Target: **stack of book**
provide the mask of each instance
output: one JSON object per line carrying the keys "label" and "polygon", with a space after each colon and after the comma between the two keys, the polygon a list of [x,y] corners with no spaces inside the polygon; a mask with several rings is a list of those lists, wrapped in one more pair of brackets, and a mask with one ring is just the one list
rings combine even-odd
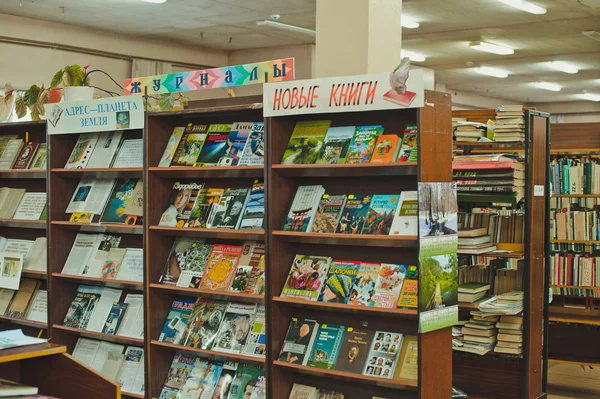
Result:
{"label": "stack of book", "polygon": [[462,338],[462,346],[454,346],[455,350],[483,355],[493,350],[497,340],[498,331],[495,325],[499,318],[498,316],[485,315],[480,312],[473,311],[471,314],[471,319],[461,328]]}
{"label": "stack of book", "polygon": [[472,303],[476,302],[485,296],[486,292],[492,287],[488,284],[475,282],[468,283],[459,285],[458,290],[458,298],[459,302],[468,303]]}
{"label": "stack of book", "polygon": [[460,229],[458,232],[458,252],[464,254],[470,254],[475,255],[490,252],[496,250],[496,246],[491,243],[491,237],[487,233],[488,228],[482,227],[483,228],[465,229]]}
{"label": "stack of book", "polygon": [[600,163],[597,159],[593,159],[589,157],[582,156],[578,157],[556,157],[551,160],[551,172],[550,177],[554,194],[600,194]]}
{"label": "stack of book", "polygon": [[498,353],[504,353],[518,355],[522,354],[522,348],[523,338],[522,334],[523,326],[523,316],[510,316],[502,315],[496,325],[498,332],[498,340],[494,351]]}
{"label": "stack of book", "polygon": [[493,208],[473,208],[470,213],[462,212],[458,212],[458,220],[459,226],[464,229],[469,229],[486,228],[487,232],[491,237],[491,243],[495,244],[500,243],[524,244],[524,213],[520,210],[509,210]]}
{"label": "stack of book", "polygon": [[480,311],[487,314],[502,315],[515,315],[521,313],[523,310],[523,291],[513,291],[497,295],[481,303],[478,307]]}
{"label": "stack of book", "polygon": [[496,108],[496,124],[494,132],[494,140],[498,142],[524,142],[525,138],[524,112],[522,105],[504,105]]}
{"label": "stack of book", "polygon": [[457,121],[454,130],[454,134],[456,142],[475,142],[479,141],[481,137],[486,137],[487,133],[487,125],[480,123],[475,122],[471,122]]}

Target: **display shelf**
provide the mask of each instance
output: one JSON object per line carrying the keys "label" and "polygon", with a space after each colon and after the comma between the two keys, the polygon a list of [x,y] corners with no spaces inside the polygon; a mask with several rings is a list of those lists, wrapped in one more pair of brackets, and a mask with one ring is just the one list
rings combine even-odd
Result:
{"label": "display shelf", "polygon": [[28,320],[23,318],[18,318],[6,316],[0,316],[0,321],[6,322],[10,322],[16,325],[43,329],[47,329],[48,328],[47,323],[35,321]]}
{"label": "display shelf", "polygon": [[22,270],[21,274],[23,278],[24,277],[39,279],[47,279],[47,272],[45,271],[24,270]]}
{"label": "display shelf", "polygon": [[10,169],[12,170],[0,170],[0,179],[46,179],[46,170],[32,170],[28,169],[20,170],[16,170]]}
{"label": "display shelf", "polygon": [[0,227],[26,228],[37,229],[47,229],[47,222],[44,220],[30,220],[8,219],[0,219]]}
{"label": "display shelf", "polygon": [[554,322],[570,323],[600,326],[600,318],[597,316],[589,316],[573,314],[572,315],[558,314],[553,314],[551,313],[549,317],[549,321]]}
{"label": "display shelf", "polygon": [[51,343],[41,343],[43,344],[32,345],[14,348],[5,349],[0,352],[0,363],[6,363],[29,359],[38,357],[49,356],[66,352],[66,347]]}
{"label": "display shelf", "polygon": [[143,234],[143,226],[137,225],[115,224],[86,223],[81,223],[57,220],[51,221],[51,225],[64,229],[74,230],[84,232],[107,233],[136,234],[140,235]]}
{"label": "display shelf", "polygon": [[378,235],[359,235],[337,234],[310,233],[275,230],[271,234],[280,238],[285,241],[299,243],[316,244],[345,245],[367,247],[400,247],[415,248],[418,244],[418,238],[415,236],[400,236]]}
{"label": "display shelf", "polygon": [[266,358],[249,356],[236,353],[229,353],[209,350],[205,350],[191,347],[152,340],[151,345],[155,347],[175,352],[184,352],[212,359],[226,359],[231,361],[235,361],[247,363],[253,363],[264,364]]}
{"label": "display shelf", "polygon": [[552,194],[551,197],[558,198],[600,198],[600,194]]}
{"label": "display shelf", "polygon": [[554,288],[562,288],[573,289],[592,290],[600,290],[600,287],[585,286],[565,285],[552,285],[549,287]]}
{"label": "display shelf", "polygon": [[174,295],[180,295],[198,297],[196,296],[204,297],[208,297],[222,299],[237,300],[247,302],[264,302],[264,296],[262,295],[251,294],[240,292],[220,291],[200,289],[194,288],[180,287],[173,285],[157,283],[152,283],[148,286],[155,290]]}
{"label": "display shelf", "polygon": [[61,279],[72,282],[78,284],[99,285],[114,288],[127,288],[135,290],[143,290],[144,282],[129,281],[125,280],[109,279],[97,278],[85,276],[64,274],[57,272],[55,272],[51,275],[56,278]]}
{"label": "display shelf", "polygon": [[148,172],[164,178],[177,179],[184,179],[214,178],[216,177],[220,179],[225,178],[232,178],[251,177],[256,178],[264,176],[264,166],[238,166],[232,167],[212,166],[210,167],[150,167]]}
{"label": "display shelf", "polygon": [[264,229],[256,230],[238,230],[228,229],[206,228],[183,228],[159,226],[150,226],[149,229],[154,232],[161,235],[174,236],[199,237],[224,239],[239,240],[264,240]]}
{"label": "display shelf", "polygon": [[412,319],[418,317],[418,311],[414,310],[390,308],[381,308],[362,306],[356,306],[345,304],[319,302],[297,299],[276,296],[272,298],[273,301],[287,305],[293,308],[303,308],[321,310],[327,310],[339,312],[354,313],[361,313],[379,315],[386,317],[408,318]]}
{"label": "display shelf", "polygon": [[123,391],[121,391],[121,396],[124,398],[143,399],[146,397],[143,395],[131,393]]}
{"label": "display shelf", "polygon": [[591,245],[596,244],[600,244],[600,241],[594,240],[551,240],[548,242],[555,244],[587,244]]}
{"label": "display shelf", "polygon": [[57,176],[67,179],[96,178],[101,178],[105,179],[114,178],[141,178],[143,174],[143,168],[77,168],[79,169],[52,168],[51,173]]}
{"label": "display shelf", "polygon": [[86,330],[78,329],[57,324],[53,324],[51,328],[55,331],[59,331],[83,337],[106,341],[120,344],[127,345],[144,346],[144,338],[136,338],[117,335],[107,334],[91,331]]}
{"label": "display shelf", "polygon": [[572,364],[580,366],[585,365],[585,366],[600,367],[600,361],[594,360],[578,357],[572,356],[574,357],[564,356],[558,356],[550,355],[549,362],[559,363]]}
{"label": "display shelf", "polygon": [[406,176],[415,175],[419,172],[417,162],[405,162],[403,163],[395,163],[389,164],[385,163],[363,164],[339,164],[329,165],[321,164],[295,165],[273,164],[272,167],[273,171],[283,176],[322,177],[341,177],[354,176],[358,177],[381,176]]}

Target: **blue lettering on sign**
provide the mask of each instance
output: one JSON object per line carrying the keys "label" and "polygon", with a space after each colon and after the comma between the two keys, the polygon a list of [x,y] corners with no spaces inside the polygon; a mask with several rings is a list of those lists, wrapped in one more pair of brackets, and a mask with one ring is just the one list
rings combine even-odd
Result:
{"label": "blue lettering on sign", "polygon": [[132,87],[131,88],[130,93],[141,93],[141,82],[137,81],[131,83]]}
{"label": "blue lettering on sign", "polygon": [[104,116],[100,117],[97,117],[81,118],[81,127],[103,126],[107,126],[108,124],[108,117]]}

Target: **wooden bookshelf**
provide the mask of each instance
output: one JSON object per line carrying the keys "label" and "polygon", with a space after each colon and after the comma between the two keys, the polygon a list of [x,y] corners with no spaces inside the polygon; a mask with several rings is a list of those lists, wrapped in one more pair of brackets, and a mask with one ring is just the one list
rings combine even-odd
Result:
{"label": "wooden bookshelf", "polygon": [[35,329],[46,329],[48,328],[47,323],[29,320],[22,318],[18,318],[6,316],[0,316],[0,322],[9,322],[15,325],[29,327],[31,327]]}
{"label": "wooden bookshelf", "polygon": [[416,248],[418,244],[418,238],[415,236],[392,236],[370,235],[327,234],[297,232],[277,230],[273,230],[271,235],[279,237],[282,240],[295,243],[318,244],[338,245],[343,246],[378,247],[411,247]]}
{"label": "wooden bookshelf", "polygon": [[151,283],[150,285],[152,289],[169,294],[174,294],[186,296],[201,297],[207,297],[224,300],[248,302],[255,302],[260,303],[264,302],[264,295],[250,294],[241,292],[221,291],[201,289],[194,288],[180,287],[173,285],[155,283]]}
{"label": "wooden bookshelf", "polygon": [[135,290],[143,290],[143,282],[131,281],[112,279],[106,279],[75,275],[64,274],[55,272],[56,273],[52,273],[52,277],[60,279],[64,279],[83,284],[95,285],[99,285],[114,288],[129,288]]}
{"label": "wooden bookshelf", "polygon": [[246,363],[250,363],[265,364],[265,358],[259,357],[248,356],[237,353],[229,353],[202,349],[190,347],[152,340],[151,345],[157,348],[172,352],[182,352],[217,360],[227,360]]}
{"label": "wooden bookshelf", "polygon": [[382,308],[362,306],[355,306],[346,304],[318,302],[275,296],[271,300],[296,308],[300,308],[324,310],[336,312],[343,312],[355,314],[371,314],[375,315],[379,314],[384,317],[393,317],[414,319],[418,317],[418,311],[414,310],[391,308]]}
{"label": "wooden bookshelf", "polygon": [[87,330],[72,328],[57,324],[52,325],[53,332],[58,331],[68,334],[110,342],[116,343],[124,345],[143,346],[144,342],[144,339],[110,334],[106,334]]}
{"label": "wooden bookshelf", "polygon": [[209,238],[236,240],[264,240],[264,229],[254,230],[237,230],[229,229],[207,228],[181,228],[158,226],[150,226],[149,230],[158,235],[169,236],[179,236]]}
{"label": "wooden bookshelf", "polygon": [[66,179],[76,179],[78,180],[82,178],[101,178],[105,179],[120,178],[141,178],[143,173],[143,168],[88,168],[76,169],[52,168],[51,173]]}
{"label": "wooden bookshelf", "polygon": [[137,225],[116,224],[102,223],[81,223],[62,220],[56,221],[54,220],[49,224],[53,227],[69,230],[93,233],[133,234],[142,235],[143,233],[143,226]]}

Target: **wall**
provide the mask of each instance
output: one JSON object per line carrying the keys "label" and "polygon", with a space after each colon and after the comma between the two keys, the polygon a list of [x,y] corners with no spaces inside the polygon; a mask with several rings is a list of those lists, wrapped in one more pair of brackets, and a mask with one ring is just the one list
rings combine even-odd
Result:
{"label": "wall", "polygon": [[573,123],[596,122],[600,122],[600,102],[584,101],[577,101],[573,102],[551,103],[528,104],[531,106],[535,106],[537,110],[547,112],[553,115],[563,115],[564,117],[563,123]]}

